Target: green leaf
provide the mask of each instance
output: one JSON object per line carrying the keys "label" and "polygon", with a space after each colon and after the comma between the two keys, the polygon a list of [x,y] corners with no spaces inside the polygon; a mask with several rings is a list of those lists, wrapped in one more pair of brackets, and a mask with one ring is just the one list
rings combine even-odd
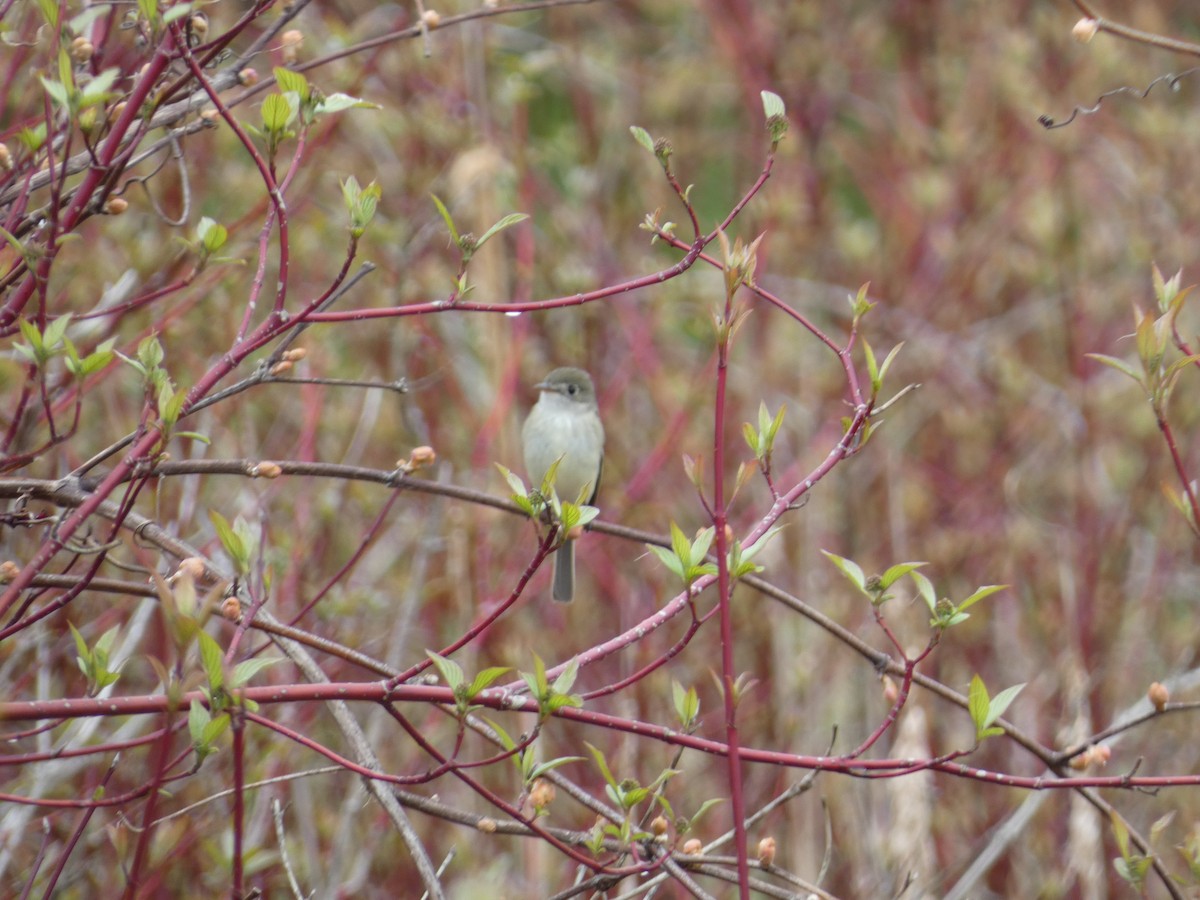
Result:
{"label": "green leaf", "polygon": [[208,709],[197,700],[193,699],[190,705],[188,720],[189,732],[193,745],[200,746],[206,743],[203,739],[205,731],[211,720],[211,715]]}
{"label": "green leaf", "polygon": [[505,479],[510,489],[514,495],[523,497],[528,494],[525,484],[521,478],[503,465],[496,463],[496,467]]}
{"label": "green leaf", "polygon": [[164,358],[164,351],[156,335],[150,335],[142,340],[139,344],[137,354],[139,361],[146,372],[158,368]]}
{"label": "green leaf", "polygon": [[920,567],[928,565],[928,562],[906,562],[893,565],[886,570],[880,578],[880,586],[883,591],[890,588],[898,579]]}
{"label": "green leaf", "polygon": [[678,525],[672,520],[670,526],[671,539],[673,552],[678,559],[686,565],[691,561],[691,544],[686,535]]}
{"label": "green leaf", "polygon": [[690,728],[698,716],[700,705],[697,692],[694,687],[684,688],[680,682],[672,679],[672,693],[675,711],[680,722],[684,728]]}
{"label": "green leaf", "polygon": [[605,757],[603,753],[600,749],[585,741],[585,745],[592,754],[603,777],[608,786],[616,790],[620,788],[608,765]]}
{"label": "green leaf", "polygon": [[573,762],[584,761],[585,757],[575,756],[561,757],[538,764],[531,769],[526,777],[526,783],[530,782],[552,770],[562,766]]}
{"label": "green leaf", "polygon": [[686,580],[684,564],[680,560],[673,552],[667,549],[656,545],[646,544],[646,546],[663,564],[670,571],[682,580]]}
{"label": "green leaf", "polygon": [[578,674],[579,666],[579,660],[577,656],[571,659],[565,666],[562,671],[556,679],[551,689],[556,693],[561,694],[568,694],[574,684]]}
{"label": "green leaf", "polygon": [[380,105],[342,93],[336,92],[320,100],[316,107],[317,114],[336,113],[351,109],[382,109]]}
{"label": "green leaf", "polygon": [[79,107],[83,109],[104,103],[116,95],[110,94],[110,89],[115,83],[120,74],[119,68],[108,68],[96,75],[82,87],[79,99]]}
{"label": "green leaf", "polygon": [[259,672],[282,661],[277,657],[257,657],[239,662],[234,670],[231,687],[237,688],[246,684]]}
{"label": "green leaf", "polygon": [[782,526],[773,526],[766,531],[756,540],[750,545],[742,550],[741,557],[743,563],[748,563],[763,550],[769,541],[782,530]]}
{"label": "green leaf", "polygon": [[499,678],[511,671],[511,667],[489,667],[477,673],[468,688],[468,695],[473,698],[486,689]]}
{"label": "green leaf", "polygon": [[202,734],[204,746],[208,747],[224,732],[231,722],[230,716],[226,713],[221,713],[204,727]]}
{"label": "green leaf", "polygon": [[59,8],[57,0],[37,0],[37,4],[38,8],[46,22],[52,28],[57,28],[59,19],[58,14]]}
{"label": "green leaf", "polygon": [[886,378],[888,372],[893,362],[904,345],[904,342],[900,342],[891,349],[885,358],[884,362],[879,366],[879,377],[881,384]]}
{"label": "green leaf", "polygon": [[52,320],[48,323],[42,336],[44,348],[48,351],[53,351],[61,345],[64,339],[66,329],[71,319],[71,314],[65,314]]}
{"label": "green leaf", "polygon": [[455,661],[440,655],[433,651],[426,650],[426,654],[438,669],[445,684],[453,690],[456,690],[465,683],[465,673],[461,666]]}
{"label": "green leaf", "polygon": [[460,236],[456,228],[452,218],[446,207],[437,195],[431,193],[431,197],[438,211],[442,217],[450,233],[452,240],[456,245],[460,245]]}
{"label": "green leaf", "polygon": [[220,647],[212,636],[205,631],[199,631],[198,639],[202,663],[210,689],[214,692],[220,691],[224,687],[223,653]]}
{"label": "green leaf", "polygon": [[868,370],[869,378],[873,395],[879,392],[881,385],[878,366],[874,353],[868,341],[863,337],[861,342]]}
{"label": "green leaf", "polygon": [[638,126],[630,126],[630,131],[637,143],[652,154],[655,153],[655,148],[654,141],[650,134],[644,129]]}
{"label": "green leaf", "polygon": [[272,93],[263,99],[261,111],[264,130],[269,133],[280,134],[285,130],[292,115],[292,107],[283,94],[277,93]]}
{"label": "green leaf", "polygon": [[822,554],[834,564],[843,574],[849,580],[862,591],[866,593],[865,583],[866,579],[862,569],[854,562],[825,550],[821,550]]}
{"label": "green leaf", "polygon": [[209,517],[214,526],[218,537],[226,553],[240,566],[243,561],[248,561],[249,554],[245,545],[225,518],[218,511],[209,509]]}
{"label": "green leaf", "polygon": [[215,255],[227,242],[228,233],[226,228],[209,217],[202,217],[197,226],[196,233],[201,246],[202,253],[206,258]]}
{"label": "green leaf", "polygon": [[1002,690],[990,701],[989,706],[987,722],[989,726],[1000,718],[1024,687],[1026,683],[1021,683]]}
{"label": "green leaf", "polygon": [[[516,743],[507,732],[496,722],[489,718],[483,717],[488,726],[495,732],[505,750],[512,752],[516,747]],[[514,756],[514,762],[516,761]]]}
{"label": "green leaf", "polygon": [[60,82],[49,79],[43,76],[38,76],[41,83],[53,102],[58,106],[64,109],[69,109],[69,93],[67,87]]}
{"label": "green leaf", "polygon": [[751,450],[759,460],[763,458],[763,448],[760,448],[759,433],[750,423],[743,423],[742,430],[744,439]]}
{"label": "green leaf", "polygon": [[1112,368],[1126,375],[1139,384],[1142,382],[1142,374],[1138,370],[1128,363],[1121,359],[1103,354],[1093,353],[1087,353],[1086,356]]}
{"label": "green leaf", "polygon": [[185,2],[176,4],[165,11],[162,17],[163,24],[168,24],[191,14],[195,8],[195,4],[190,2]]}
{"label": "green leaf", "polygon": [[513,213],[503,217],[489,228],[476,242],[476,250],[480,247],[493,236],[504,230],[529,218],[528,214],[520,213]]}
{"label": "green leaf", "polygon": [[90,658],[91,654],[86,642],[79,631],[75,627],[72,623],[68,622],[68,626],[72,635],[76,648],[78,654],[82,661]]}
{"label": "green leaf", "polygon": [[689,825],[694,827],[695,824],[708,810],[726,801],[719,798],[714,798],[704,801],[694,814],[690,818]]}
{"label": "green leaf", "polygon": [[307,78],[301,73],[282,67],[274,67],[273,74],[280,92],[284,93],[293,92],[303,101],[308,99],[310,95],[310,87]]}
{"label": "green leaf", "polygon": [[769,91],[763,90],[760,94],[763,106],[764,115],[768,119],[775,116],[786,116],[786,111],[785,104],[779,95]]}
{"label": "green leaf", "polygon": [[1007,585],[988,585],[979,588],[957,606],[959,610],[965,610],[981,600],[1008,587]]}
{"label": "green leaf", "polygon": [[932,583],[928,578],[918,571],[913,571],[909,575],[917,585],[919,593],[926,603],[931,613],[936,615],[937,597]]}
{"label": "green leaf", "polygon": [[691,567],[696,567],[700,565],[706,557],[708,553],[715,536],[716,531],[714,526],[709,526],[701,531],[697,536],[691,547],[690,557],[687,561]]}
{"label": "green leaf", "polygon": [[968,695],[968,710],[972,720],[976,727],[977,734],[987,727],[987,719],[989,707],[989,699],[986,687],[977,673],[971,680]]}

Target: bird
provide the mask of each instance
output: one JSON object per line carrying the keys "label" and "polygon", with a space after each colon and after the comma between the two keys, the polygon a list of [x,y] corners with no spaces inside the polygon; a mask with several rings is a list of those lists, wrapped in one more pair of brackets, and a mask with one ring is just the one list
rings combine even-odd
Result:
{"label": "bird", "polygon": [[[555,369],[534,386],[540,394],[524,423],[522,437],[526,470],[535,488],[541,485],[549,469],[558,461],[555,483],[555,491],[562,500],[590,505],[594,501],[601,477],[605,434],[599,414],[593,380],[587,372],[578,368],[565,367]],[[552,596],[558,602],[570,602],[574,596],[574,545],[567,539],[555,552]]]}

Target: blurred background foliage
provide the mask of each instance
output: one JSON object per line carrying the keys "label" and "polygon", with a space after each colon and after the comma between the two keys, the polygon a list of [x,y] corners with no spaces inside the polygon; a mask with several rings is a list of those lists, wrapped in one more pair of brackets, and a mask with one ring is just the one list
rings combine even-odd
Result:
{"label": "blurred background foliage", "polygon": [[[863,330],[879,353],[905,341],[890,386],[922,385],[893,408],[869,446],[819,485],[763,558],[767,577],[884,649],[869,607],[817,552],[824,547],[878,572],[897,561],[923,559],[940,593],[960,599],[980,584],[1010,584],[949,635],[922,670],[961,692],[976,671],[994,688],[1029,682],[1008,717],[1047,744],[1063,747],[1101,729],[1142,698],[1148,685],[1195,667],[1196,540],[1159,490],[1174,474],[1149,408],[1132,382],[1084,357],[1094,351],[1132,358],[1132,306],[1151,307],[1150,264],[1191,277],[1200,213],[1194,178],[1200,76],[1106,100],[1098,112],[1051,131],[1038,125],[1123,84],[1141,89],[1188,62],[1102,35],[1086,46],[1072,40],[1070,2],[620,1],[504,15],[431,32],[428,40],[384,44],[307,71],[313,84],[380,104],[324,119],[312,134],[289,193],[293,303],[319,295],[343,263],[346,240],[340,181],[382,184],[381,208],[359,251],[379,268],[335,308],[394,306],[446,297],[458,262],[429,194],[443,198],[460,228],[479,234],[509,211],[532,217],[482,248],[468,271],[475,301],[566,296],[669,266],[679,256],[636,227],[656,207],[687,236],[686,221],[654,161],[628,135],[634,123],[672,142],[674,167],[710,229],[758,175],[766,148],[758,91],[779,92],[792,122],[770,180],[730,230],[748,241],[764,231],[760,282],[837,337],[848,327],[846,298],[866,281],[877,303]],[[390,468],[416,444],[437,449],[436,479],[504,494],[495,461],[519,470],[518,428],[540,376],[558,364],[582,364],[595,375],[608,432],[602,518],[665,534],[670,519],[692,532],[706,521],[679,462],[681,451],[711,459],[714,356],[709,312],[721,298],[720,273],[701,264],[678,279],[601,302],[516,317],[455,313],[315,326],[305,334],[303,376],[408,381],[407,394],[309,384],[260,386],[189,421],[213,444],[176,442],[176,458],[309,459]],[[929,896],[947,892],[987,845],[1000,850],[970,896],[1105,896],[1116,850],[1105,823],[1066,793],[1030,796],[939,775],[878,782],[823,776],[752,832],[779,838],[779,862],[814,880],[827,853],[826,889],[843,896],[888,896],[912,876]],[[112,325],[124,353],[157,329],[170,373],[182,387],[227,347],[241,318],[267,201],[255,171],[225,127],[186,138],[182,159],[128,193],[124,215],[91,219],[53,266],[51,312],[87,312],[106,294],[162,285],[195,263],[181,244],[204,214],[228,226],[233,264],[210,268],[188,289]],[[308,627],[400,666],[446,644],[506,596],[536,547],[533,528],[504,514],[437,497],[404,494],[360,563],[319,604]],[[745,744],[811,754],[850,749],[872,731],[889,709],[876,672],[825,633],[744,587],[735,593],[736,663],[761,681],[740,707]],[[190,477],[163,481],[143,503],[187,539],[218,553],[206,508],[261,526],[277,614],[297,612],[358,548],[388,495],[379,487],[341,482]],[[580,601],[553,606],[544,573],[518,607],[458,657],[466,668],[562,661],[646,617],[677,590],[672,578],[638,545],[592,533],[579,543]],[[787,404],[775,480],[793,484],[838,441],[845,389],[836,357],[777,313],[757,305],[732,352],[729,452],[745,457],[738,425]],[[324,895],[390,896],[413,877],[406,857],[348,774],[318,776],[250,795],[251,847],[265,848],[260,882],[272,896],[283,884],[270,852],[268,797],[291,803],[301,878]],[[483,840],[447,823],[419,820],[432,857],[459,852],[445,879],[452,896],[544,896],[571,878],[559,857],[532,842]],[[135,605],[86,594],[50,622],[44,645],[3,648],[11,691],[28,690],[30,653],[42,653],[52,696],[79,694],[66,620],[93,638],[131,616]],[[724,737],[711,675],[719,636],[708,627],[662,671],[594,708],[641,719],[671,721],[670,679],[700,690],[705,735]],[[57,478],[134,427],[142,396],[130,370],[115,367],[86,394],[79,436],[21,473]],[[345,0],[305,9],[300,64],[408,23],[409,8]],[[155,841],[161,889],[175,892],[227,852],[227,808],[213,802]],[[1116,741],[1109,772],[1195,773],[1199,761],[1187,718],[1175,715]],[[929,756],[970,745],[966,713],[918,691],[878,755]],[[579,752],[585,739],[603,747],[617,775],[648,782],[673,761],[670,749],[556,723],[547,730],[545,756]],[[1110,797],[1138,828],[1175,809],[1165,842],[1183,843],[1200,815],[1194,789]],[[680,813],[726,793],[724,764],[685,753],[667,794]],[[665,651],[684,627],[677,622],[582,673],[586,690],[628,675]],[[1191,4],[1111,2],[1107,14],[1147,30],[1196,37]],[[317,758],[252,729],[254,780],[317,764]],[[381,718],[366,717],[390,771],[419,771],[428,763]],[[1013,743],[992,740],[970,761],[1022,775],[1042,766]],[[901,596],[884,611],[913,648],[927,639],[925,606]],[[803,772],[748,768],[748,809],[759,807]],[[322,711],[298,706],[272,710],[285,723],[336,745],[339,738]],[[1171,411],[1192,466],[1196,381],[1188,372]],[[172,799],[177,808],[209,795],[226,775],[220,755]],[[739,496],[732,520],[744,534],[771,503],[758,480]],[[5,838],[10,884],[21,885],[41,838]],[[11,133],[36,81],[12,75],[0,130]],[[100,862],[72,875],[68,896],[120,883]],[[587,828],[593,816],[559,796],[550,823]],[[154,670],[135,657],[121,691],[154,691]],[[506,765],[483,777],[513,799],[520,784]],[[448,741],[453,722],[411,710],[430,735]],[[429,790],[482,813],[460,786],[442,781]],[[0,390],[16,391],[21,371],[10,355],[1,363]],[[106,325],[78,323],[71,333],[83,344],[106,337]],[[237,18],[237,5],[211,5],[214,32]],[[701,821],[705,835],[728,827],[728,804]],[[600,776],[580,762],[567,772],[598,791]],[[31,545],[6,534],[6,558],[28,555]],[[74,862],[109,854],[98,834]],[[1024,830],[1006,839],[1000,825],[1025,812]],[[330,677],[361,678],[347,663],[329,661]],[[189,213],[185,227],[168,226],[147,195],[172,216]],[[255,123],[257,100],[235,111]],[[448,0],[443,17],[473,7]],[[279,55],[254,63],[265,77]]]}

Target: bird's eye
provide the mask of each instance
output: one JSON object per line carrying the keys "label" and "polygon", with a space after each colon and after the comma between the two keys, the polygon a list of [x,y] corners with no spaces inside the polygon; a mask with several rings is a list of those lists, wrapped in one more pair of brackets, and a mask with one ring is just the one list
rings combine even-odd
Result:
{"label": "bird's eye", "polygon": [[578,389],[577,385],[569,385],[567,389],[569,394],[573,395],[577,393]]}

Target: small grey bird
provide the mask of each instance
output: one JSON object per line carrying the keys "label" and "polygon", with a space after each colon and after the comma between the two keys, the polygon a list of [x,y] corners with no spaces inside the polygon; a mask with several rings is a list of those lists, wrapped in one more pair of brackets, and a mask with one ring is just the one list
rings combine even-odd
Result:
{"label": "small grey bird", "polygon": [[[523,425],[522,438],[527,473],[535,488],[539,487],[550,467],[561,458],[556,475],[555,489],[561,500],[574,503],[582,496],[584,503],[591,504],[595,497],[601,475],[605,434],[598,412],[594,384],[587,372],[577,368],[557,368],[535,386],[541,394]],[[555,562],[552,595],[556,601],[570,602],[574,595],[574,542],[566,541],[555,553]]]}

